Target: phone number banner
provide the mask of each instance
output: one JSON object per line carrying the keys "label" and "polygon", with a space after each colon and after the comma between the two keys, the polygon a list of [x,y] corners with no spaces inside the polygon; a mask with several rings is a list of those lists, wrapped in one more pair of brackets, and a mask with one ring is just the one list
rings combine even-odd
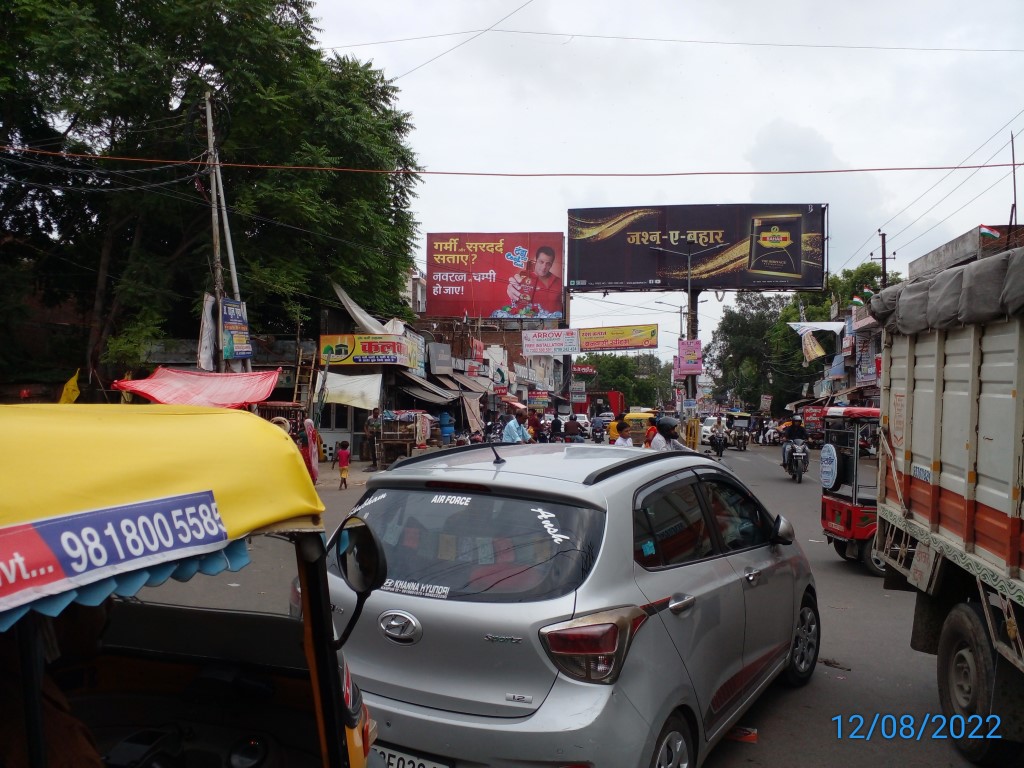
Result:
{"label": "phone number banner", "polygon": [[123,573],[220,549],[227,545],[227,534],[211,490],[61,516],[36,522],[0,528],[0,611],[19,606],[39,598],[60,593]]}

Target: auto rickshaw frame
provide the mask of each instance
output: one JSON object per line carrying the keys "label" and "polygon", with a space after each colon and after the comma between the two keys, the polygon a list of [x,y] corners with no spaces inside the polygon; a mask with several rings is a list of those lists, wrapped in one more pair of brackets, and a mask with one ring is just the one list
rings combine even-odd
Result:
{"label": "auto rickshaw frame", "polygon": [[879,424],[880,410],[876,408],[854,407],[829,407],[825,414],[825,434],[820,461],[823,490],[821,502],[821,522],[824,535],[842,558],[849,560],[861,560],[872,574],[880,576],[884,575],[884,564],[875,553],[874,540],[877,527],[877,467],[872,484],[865,482],[861,465],[861,433],[864,427]]}
{"label": "auto rickshaw frame", "polygon": [[[293,754],[328,768],[360,768],[380,762],[370,748],[377,730],[347,672],[336,635],[327,581],[327,555],[322,517],[324,510],[296,446],[280,428],[246,411],[159,405],[0,405],[0,439],[6,467],[0,477],[0,550],[7,559],[0,584],[0,639],[9,643],[21,686],[5,694],[21,697],[24,743],[0,749],[18,751],[27,766],[42,768],[52,756],[42,702],[43,685],[56,681],[45,666],[40,631],[58,622],[70,605],[108,609],[114,618],[103,633],[144,608],[150,616],[197,617],[212,622],[211,643],[185,633],[174,656],[166,651],[167,639],[138,624],[121,632],[131,650],[104,647],[99,634],[93,667],[72,670],[93,703],[105,695],[133,721],[147,719],[136,702],[156,695],[131,671],[109,676],[109,664],[125,663],[125,670],[166,667],[171,685],[186,685],[179,678],[198,669],[214,672],[201,681],[241,700],[257,690],[225,686],[225,668],[235,663],[251,673],[247,685],[281,683],[297,706],[296,721],[315,719],[315,731],[305,728],[308,739],[276,756],[277,762]],[[291,542],[300,581],[303,619],[252,613],[140,604],[134,596],[145,586],[241,568],[249,562],[246,541],[260,533]],[[387,571],[379,541],[357,516],[348,518],[338,539],[343,574],[362,599],[382,583]],[[146,766],[185,764],[154,761],[152,743],[163,737],[150,729],[119,741],[108,733],[89,764]],[[275,657],[252,627],[276,628],[293,641],[287,662]],[[74,711],[75,690],[64,691],[72,714],[89,731],[89,706]],[[227,626],[249,628],[249,634],[220,633]],[[231,733],[223,722],[202,723]],[[175,755],[185,761],[180,738]],[[174,632],[174,621],[165,621],[163,629]]]}

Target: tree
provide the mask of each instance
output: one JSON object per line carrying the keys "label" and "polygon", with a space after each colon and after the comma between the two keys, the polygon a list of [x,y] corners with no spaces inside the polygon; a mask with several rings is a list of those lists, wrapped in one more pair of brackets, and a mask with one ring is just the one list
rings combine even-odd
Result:
{"label": "tree", "polygon": [[[76,307],[85,319],[85,330],[64,342],[59,356],[43,359],[38,344],[0,351],[0,376],[23,368],[34,358],[37,365],[77,366],[67,352],[76,345],[86,376],[103,364],[138,365],[149,342],[163,335],[196,337],[202,293],[212,289],[212,231],[203,98],[207,90],[215,95],[215,121],[241,290],[254,332],[315,335],[322,305],[337,305],[329,281],[339,282],[374,314],[411,316],[398,298],[413,260],[416,226],[409,209],[419,169],[408,142],[410,117],[396,108],[397,89],[369,65],[344,57],[324,58],[316,48],[308,0],[181,0],[172,4],[100,0],[75,4],[16,0],[0,12],[0,163],[4,172],[0,194],[0,333],[11,339],[30,297],[48,306]],[[307,168],[357,168],[364,173],[343,173]]]}
{"label": "tree", "polygon": [[597,391],[613,390],[623,392],[627,403],[631,406],[653,407],[670,402],[672,367],[671,363],[662,362],[657,356],[651,353],[642,353],[638,355],[592,353],[581,356],[576,362],[596,367],[597,374],[587,388]]}

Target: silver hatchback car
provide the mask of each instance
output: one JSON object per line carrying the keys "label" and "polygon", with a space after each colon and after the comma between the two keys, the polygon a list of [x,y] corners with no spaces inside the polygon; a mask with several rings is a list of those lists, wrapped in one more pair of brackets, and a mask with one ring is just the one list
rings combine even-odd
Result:
{"label": "silver hatchback car", "polygon": [[[821,636],[815,586],[809,565],[786,519],[769,513],[727,467],[691,452],[657,452],[622,447],[560,444],[467,446],[407,459],[372,477],[357,509],[383,542],[390,578],[362,606],[367,619],[359,623],[345,646],[352,673],[380,727],[376,749],[393,765],[439,768],[535,766],[638,768],[698,765],[760,693],[777,677],[794,686],[806,684],[814,671]],[[357,602],[332,562],[328,579],[335,610],[349,616]]]}

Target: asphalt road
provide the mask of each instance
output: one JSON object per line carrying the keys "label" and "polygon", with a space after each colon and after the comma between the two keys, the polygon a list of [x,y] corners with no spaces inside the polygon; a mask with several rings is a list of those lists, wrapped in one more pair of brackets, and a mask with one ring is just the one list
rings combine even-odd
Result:
{"label": "asphalt road", "polygon": [[[799,543],[808,554],[817,583],[823,636],[818,667],[810,685],[795,691],[774,684],[741,720],[741,725],[757,730],[757,743],[722,741],[704,764],[710,768],[765,766],[879,765],[906,768],[958,768],[969,765],[946,741],[930,739],[931,730],[920,740],[883,739],[877,730],[871,740],[847,738],[857,715],[864,717],[869,724],[874,715],[911,715],[919,724],[923,716],[940,712],[937,695],[934,657],[913,651],[909,645],[914,603],[913,593],[884,591],[882,580],[869,574],[860,564],[842,561],[824,540],[819,522],[820,489],[816,451],[812,452],[811,470],[799,486],[781,471],[779,447],[753,446],[747,452],[727,451],[722,461],[735,471],[772,511],[782,512],[794,525]],[[204,604],[272,612],[285,612],[294,567],[289,544],[258,536],[252,544],[256,565],[238,572],[148,590],[144,598],[189,603],[189,590],[202,588]],[[360,464],[353,465],[349,490],[337,491],[337,473],[322,463],[318,490],[327,507],[327,529],[333,530],[360,497],[367,477]],[[841,719],[843,738],[838,738],[836,717]]]}
{"label": "asphalt road", "polygon": [[[913,651],[909,645],[914,606],[913,593],[884,590],[882,579],[871,575],[860,563],[843,561],[825,541],[819,521],[821,491],[816,450],[811,452],[811,468],[801,484],[794,483],[779,465],[782,450],[776,446],[751,446],[745,453],[728,449],[722,459],[773,512],[781,513],[794,524],[798,540],[810,560],[818,589],[822,631],[819,661],[813,680],[803,689],[791,690],[775,684],[742,718],[741,725],[757,730],[757,744],[724,741],[712,752],[705,764],[708,768],[732,768],[740,766],[774,766],[875,765],[908,768],[934,768],[970,766],[947,741],[924,738],[920,741],[880,738],[877,729],[871,740],[848,738],[852,716],[861,715],[867,720],[861,733],[866,733],[874,714],[912,715],[919,724],[923,715],[940,713],[936,684],[935,657]],[[838,738],[836,716],[842,719],[843,739]]]}

